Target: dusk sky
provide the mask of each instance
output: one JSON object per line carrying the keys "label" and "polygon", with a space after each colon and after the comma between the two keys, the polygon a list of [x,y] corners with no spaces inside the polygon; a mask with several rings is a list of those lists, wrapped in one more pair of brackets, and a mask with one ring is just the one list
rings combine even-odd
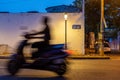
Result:
{"label": "dusk sky", "polygon": [[17,12],[22,12],[33,11],[46,12],[45,8],[52,6],[63,5],[68,5],[73,4],[71,3],[75,0],[0,0],[0,12],[8,12],[6,11],[11,12],[15,13],[14,12],[16,13]]}

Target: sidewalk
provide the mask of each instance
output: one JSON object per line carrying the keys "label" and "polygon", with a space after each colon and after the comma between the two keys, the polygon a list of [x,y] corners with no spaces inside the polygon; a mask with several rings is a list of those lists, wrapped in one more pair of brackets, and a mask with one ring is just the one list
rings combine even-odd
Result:
{"label": "sidewalk", "polygon": [[[69,59],[110,59],[110,56],[105,55],[103,56],[92,54],[90,55],[81,55],[69,56]],[[0,54],[0,59],[9,59],[11,55],[12,54]]]}
{"label": "sidewalk", "polygon": [[[102,56],[101,56],[98,54],[97,54],[91,53],[93,54],[80,55],[75,55],[69,56],[69,59],[120,59],[120,53],[109,53]],[[0,54],[0,59],[9,59],[12,54]]]}
{"label": "sidewalk", "polygon": [[90,54],[88,55],[79,55],[71,56],[68,58],[73,59],[110,59],[110,56],[106,55],[101,56],[99,55],[94,54]]}
{"label": "sidewalk", "polygon": [[71,56],[68,58],[73,59],[110,59],[110,56],[91,56],[85,55],[83,56]]}
{"label": "sidewalk", "polygon": [[12,54],[0,54],[0,59],[9,59],[11,55]]}

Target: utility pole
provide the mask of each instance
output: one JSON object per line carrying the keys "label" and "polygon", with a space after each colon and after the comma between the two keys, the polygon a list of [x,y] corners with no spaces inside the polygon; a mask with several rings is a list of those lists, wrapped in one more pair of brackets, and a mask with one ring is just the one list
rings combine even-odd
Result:
{"label": "utility pole", "polygon": [[104,34],[103,36],[104,28],[104,0],[101,0],[101,21],[100,19],[101,23],[100,26],[99,39],[99,53],[102,57],[104,54],[104,44],[103,40],[105,40],[103,38]]}

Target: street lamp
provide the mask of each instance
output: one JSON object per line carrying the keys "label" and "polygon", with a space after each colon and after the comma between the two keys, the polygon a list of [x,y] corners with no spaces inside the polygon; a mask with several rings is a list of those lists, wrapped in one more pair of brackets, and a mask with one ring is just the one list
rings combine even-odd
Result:
{"label": "street lamp", "polygon": [[67,50],[67,20],[68,16],[67,13],[64,13],[65,25],[65,50]]}
{"label": "street lamp", "polygon": [[101,0],[101,22],[100,27],[99,40],[99,45],[100,43],[99,48],[99,52],[102,57],[104,55],[104,51],[103,48],[104,50],[103,45],[104,45],[103,40],[103,35],[104,23],[104,0]]}

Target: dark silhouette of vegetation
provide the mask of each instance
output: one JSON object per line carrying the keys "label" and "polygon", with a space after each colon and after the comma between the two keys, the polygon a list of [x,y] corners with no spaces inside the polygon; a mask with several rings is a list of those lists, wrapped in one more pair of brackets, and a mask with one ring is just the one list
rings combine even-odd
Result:
{"label": "dark silhouette of vegetation", "polygon": [[[85,30],[86,34],[90,32],[94,32],[97,38],[97,34],[99,31],[100,22],[101,10],[101,0],[85,0]],[[111,38],[113,38],[113,39],[117,37],[117,32],[120,31],[120,0],[104,0],[105,5],[104,7],[105,17],[106,23],[108,27],[106,28],[111,28],[115,30],[112,32]],[[79,2],[83,0],[76,0],[73,2],[73,6],[75,6],[79,8],[81,8],[82,2]]]}

